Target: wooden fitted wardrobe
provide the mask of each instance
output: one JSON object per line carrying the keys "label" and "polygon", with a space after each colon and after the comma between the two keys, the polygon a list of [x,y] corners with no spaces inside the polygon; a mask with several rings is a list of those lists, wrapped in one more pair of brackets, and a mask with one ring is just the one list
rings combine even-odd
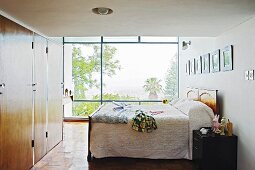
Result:
{"label": "wooden fitted wardrobe", "polygon": [[30,169],[34,163],[38,162],[42,157],[62,140],[62,119],[63,115],[62,100],[63,87],[62,83],[63,79],[63,65],[62,61],[63,57],[62,53],[63,47],[61,43],[49,40],[29,30],[0,15],[0,170],[7,170],[19,169],[23,170]]}

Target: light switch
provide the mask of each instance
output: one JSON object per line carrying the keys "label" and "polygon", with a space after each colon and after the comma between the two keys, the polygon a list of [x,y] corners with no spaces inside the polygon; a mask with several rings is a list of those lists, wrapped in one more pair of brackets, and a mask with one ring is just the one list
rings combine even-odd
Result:
{"label": "light switch", "polygon": [[249,80],[254,80],[254,70],[250,70],[249,73]]}
{"label": "light switch", "polygon": [[249,71],[245,71],[245,80],[249,80]]}

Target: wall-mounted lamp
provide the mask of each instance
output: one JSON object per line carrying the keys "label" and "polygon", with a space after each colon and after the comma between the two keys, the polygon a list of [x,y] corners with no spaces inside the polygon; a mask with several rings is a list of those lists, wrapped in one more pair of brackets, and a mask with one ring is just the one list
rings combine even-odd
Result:
{"label": "wall-mounted lamp", "polygon": [[182,44],[182,50],[184,50],[189,49],[187,48],[191,45],[191,41],[185,42],[187,41],[183,41]]}

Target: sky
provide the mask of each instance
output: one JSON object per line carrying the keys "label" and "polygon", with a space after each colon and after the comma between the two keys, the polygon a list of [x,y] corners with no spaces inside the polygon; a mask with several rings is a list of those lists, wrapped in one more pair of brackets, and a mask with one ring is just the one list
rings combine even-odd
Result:
{"label": "sky", "polygon": [[120,62],[122,69],[118,71],[116,75],[112,77],[107,77],[103,80],[106,86],[104,91],[110,93],[127,94],[144,99],[148,98],[148,93],[144,91],[143,86],[145,84],[145,80],[149,78],[155,77],[161,80],[161,85],[165,88],[165,80],[164,82],[166,76],[167,70],[170,66],[170,58],[176,54],[177,50],[177,45],[153,44],[119,44],[117,45],[113,44],[117,49],[116,57]]}

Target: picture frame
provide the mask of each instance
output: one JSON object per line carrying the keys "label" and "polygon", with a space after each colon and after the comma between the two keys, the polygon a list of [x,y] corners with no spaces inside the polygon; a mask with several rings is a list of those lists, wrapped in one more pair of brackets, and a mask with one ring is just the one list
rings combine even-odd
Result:
{"label": "picture frame", "polygon": [[196,60],[195,63],[195,68],[196,74],[201,74],[202,72],[202,57],[200,56],[196,59],[194,60]]}
{"label": "picture frame", "polygon": [[249,73],[249,80],[254,80],[254,75],[255,77],[254,73],[254,70],[250,70]]}
{"label": "picture frame", "polygon": [[249,71],[245,71],[245,80],[249,80],[249,75],[250,77],[249,72]]}
{"label": "picture frame", "polygon": [[186,64],[186,75],[190,75],[190,60],[188,60]]}
{"label": "picture frame", "polygon": [[231,45],[230,45],[226,46],[226,47],[222,49],[221,56],[221,65],[222,71],[229,71],[233,70],[233,46]]}
{"label": "picture frame", "polygon": [[203,74],[211,72],[210,71],[210,54],[209,53],[202,56],[202,72]]}
{"label": "picture frame", "polygon": [[219,72],[220,70],[220,49],[219,49],[215,51],[210,54],[210,64],[211,62],[210,67],[211,67],[210,69],[212,73]]}
{"label": "picture frame", "polygon": [[195,59],[191,59],[190,62],[190,74],[193,75],[195,74]]}

